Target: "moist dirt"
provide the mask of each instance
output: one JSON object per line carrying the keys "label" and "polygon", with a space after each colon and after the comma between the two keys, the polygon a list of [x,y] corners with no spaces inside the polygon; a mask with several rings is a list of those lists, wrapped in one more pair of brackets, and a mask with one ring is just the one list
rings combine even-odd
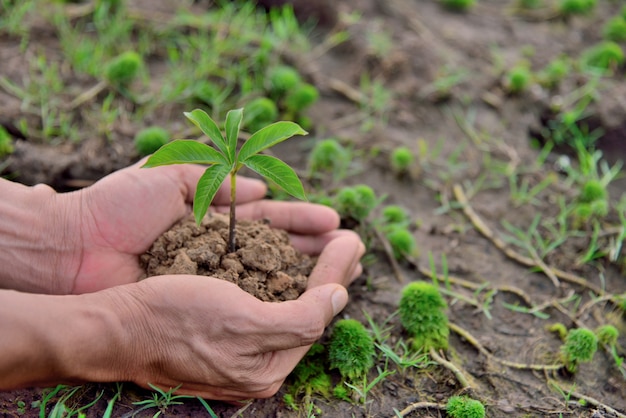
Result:
{"label": "moist dirt", "polygon": [[[395,315],[402,287],[412,280],[429,280],[431,261],[440,272],[444,255],[450,276],[476,286],[452,286],[463,298],[447,298],[449,321],[470,333],[494,357],[524,364],[546,364],[555,361],[562,340],[545,328],[558,321],[573,327],[572,315],[549,304],[579,294],[581,305],[590,301],[591,290],[563,279],[558,287],[544,274],[510,258],[478,231],[455,202],[454,185],[461,185],[474,211],[493,232],[502,237],[505,222],[525,229],[537,215],[557,216],[559,203],[549,188],[528,205],[511,200],[512,188],[496,166],[518,170],[531,187],[543,181],[567,149],[554,149],[543,167],[535,167],[539,152],[530,139],[539,140],[554,107],[589,80],[572,76],[552,90],[535,85],[521,94],[510,95],[503,86],[504,71],[523,60],[538,70],[562,54],[574,57],[600,40],[602,23],[619,12],[622,3],[600,0],[592,16],[559,18],[548,8],[520,14],[514,1],[482,0],[468,13],[451,13],[434,0],[343,0],[320,3],[325,24],[314,37],[318,42],[338,28],[348,30],[351,40],[334,48],[319,47],[310,55],[288,54],[289,60],[321,91],[321,100],[308,111],[314,126],[309,137],[276,146],[274,154],[306,174],[308,153],[316,140],[333,137],[350,144],[356,150],[350,176],[342,180],[305,181],[308,189],[332,192],[342,185],[368,184],[389,204],[401,205],[410,211],[420,252],[411,262],[400,262],[396,269],[379,242],[371,236],[363,275],[350,286],[351,301],[338,318],[355,318],[368,325],[368,317],[389,332],[390,347],[406,338]],[[291,409],[284,400],[289,382],[272,398],[236,404],[209,402],[218,417],[395,417],[397,412],[420,402],[444,404],[450,396],[466,393],[484,402],[489,417],[617,417],[600,403],[626,415],[626,383],[609,354],[600,349],[592,363],[581,365],[577,374],[511,368],[483,355],[457,333],[451,332],[448,358],[468,375],[472,389],[464,390],[450,370],[433,365],[420,369],[399,370],[373,387],[364,404],[354,404],[334,399],[313,398],[314,411]],[[213,217],[198,226],[188,219],[163,235],[142,259],[149,275],[170,273],[175,266],[190,274],[206,274],[213,266],[244,288],[251,287],[265,300],[289,300],[301,292],[313,260],[296,261],[304,269],[277,274],[278,252],[296,258],[293,248],[277,249],[288,242],[284,234],[266,238],[266,225],[240,225],[238,230],[251,229],[253,252],[242,236],[238,253],[245,253],[255,267],[252,273],[241,273],[245,263],[224,254],[225,220]],[[140,128],[122,117],[112,126],[108,137],[84,131],[82,141],[51,144],[19,135],[19,120],[36,120],[11,93],[0,88],[0,123],[16,136],[15,152],[2,165],[3,175],[25,184],[48,183],[61,192],[77,189],[138,160],[131,140]],[[600,83],[601,98],[590,105],[591,123],[605,133],[598,145],[610,162],[626,159],[626,86],[623,68]],[[544,261],[552,267],[583,278],[592,286],[617,294],[626,292],[624,272],[603,260],[581,265],[578,261],[589,243],[581,238],[558,248]],[[53,55],[61,50],[50,28],[33,28],[26,51],[15,38],[0,37],[0,74],[19,84],[24,70],[42,49]],[[11,417],[39,416],[38,406],[47,391],[41,388],[0,393],[0,415]],[[626,347],[624,315],[608,303],[598,303],[575,319],[593,327],[610,322],[620,330],[619,346]],[[71,399],[79,406],[102,396],[86,413],[88,417],[100,417],[117,390],[113,384],[87,384]],[[140,411],[135,403],[151,397],[150,393],[125,382],[121,398],[116,401],[113,417],[153,417],[157,409]],[[418,166],[410,175],[398,179],[389,167],[388,156],[398,146],[408,146],[417,153]],[[145,125],[167,120],[173,131],[184,131],[183,109],[169,107],[146,116]],[[171,405],[160,416],[209,416],[201,404],[192,398],[181,405]],[[365,71],[393,97],[378,109],[383,97],[360,91]],[[172,1],[130,2],[139,10],[159,7],[160,17],[173,12]],[[406,416],[445,417],[444,409],[424,406]],[[597,402],[582,401],[549,385],[551,379]],[[618,179],[609,190],[613,200],[626,191],[626,179]],[[522,314],[510,308],[544,305],[543,315]],[[387,33],[391,41],[379,52],[371,39]],[[159,61],[150,62],[151,83],[159,84]],[[72,91],[87,90],[89,81],[76,79]],[[263,276],[264,285],[250,284],[246,278]],[[356,103],[361,93],[372,95],[366,105]],[[207,235],[217,239],[199,251]],[[493,291],[486,293],[477,288],[486,282]],[[216,221],[220,227],[210,233],[209,223]],[[256,259],[267,256],[272,268]],[[445,89],[441,80],[454,80]],[[203,1],[187,7],[206,7]]]}

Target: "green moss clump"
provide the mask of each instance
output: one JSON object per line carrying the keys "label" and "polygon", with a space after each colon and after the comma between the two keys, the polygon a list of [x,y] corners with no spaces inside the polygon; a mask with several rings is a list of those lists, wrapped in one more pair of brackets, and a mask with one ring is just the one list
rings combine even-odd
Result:
{"label": "green moss clump", "polygon": [[331,172],[340,177],[344,175],[350,163],[350,152],[335,139],[329,138],[316,143],[310,154],[308,163],[310,176],[320,171]]}
{"label": "green moss clump", "polygon": [[558,6],[558,10],[565,15],[572,15],[576,14],[580,15],[589,13],[596,7],[597,0],[561,0]]}
{"label": "green moss clump", "polygon": [[407,256],[417,256],[417,245],[414,236],[406,228],[396,225],[388,230],[385,235],[391,246],[394,258],[400,260]]}
{"label": "green moss clump", "polygon": [[143,60],[141,56],[135,52],[131,51],[128,51],[116,57],[111,61],[108,64],[105,69],[105,77],[109,83],[118,86],[126,86],[136,78],[143,65]]}
{"label": "green moss clump", "polygon": [[452,418],[485,418],[485,410],[484,406],[480,401],[472,399],[466,396],[453,396],[447,401],[446,410],[447,414]]}
{"label": "green moss clump", "polygon": [[344,187],[338,192],[335,198],[335,207],[343,219],[352,219],[361,222],[365,220],[378,203],[378,200],[372,188],[366,185],[359,185],[352,187]]}
{"label": "green moss clump", "polygon": [[475,0],[440,0],[443,5],[447,8],[454,11],[462,12],[467,10],[475,4]]}
{"label": "green moss clump", "polygon": [[294,115],[299,113],[317,101],[319,97],[319,92],[313,85],[306,83],[300,83],[288,92],[285,98],[285,106],[288,112]]}
{"label": "green moss clump", "polygon": [[170,135],[168,131],[160,127],[153,126],[139,131],[135,137],[134,141],[135,147],[140,156],[146,156],[152,154],[162,146],[168,143],[170,139]]}
{"label": "green moss clump", "polygon": [[278,117],[278,109],[274,101],[266,97],[260,97],[250,101],[249,103],[244,106],[244,118],[243,125],[247,127],[251,132],[255,132],[268,125],[276,121]]}
{"label": "green moss clump", "polygon": [[595,333],[600,343],[610,346],[615,345],[619,336],[619,331],[615,326],[611,325],[604,325],[597,328]]}
{"label": "green moss clump", "polygon": [[414,157],[411,151],[408,147],[399,147],[394,149],[390,155],[390,163],[391,167],[395,172],[400,174],[408,172],[410,168],[414,161]]}
{"label": "green moss clump", "polygon": [[317,394],[329,399],[332,389],[332,381],[325,369],[325,349],[323,345],[318,343],[314,343],[305,356],[294,369],[290,375],[291,384],[289,389],[292,399],[301,394],[308,396]]}
{"label": "green moss clump", "polygon": [[14,148],[11,137],[4,127],[0,126],[0,159],[11,154],[14,152]]}
{"label": "green moss clump", "polygon": [[444,311],[447,306],[440,293],[437,287],[430,283],[424,282],[412,282],[403,289],[399,305],[399,316],[403,327],[413,339],[413,347],[417,350],[429,351],[431,348],[438,349],[447,349],[449,336],[448,319]]}
{"label": "green moss clump", "polygon": [[374,364],[375,347],[373,339],[362,324],[358,321],[353,319],[342,319],[336,323],[330,338],[328,349],[329,360],[331,369],[338,369],[342,377],[349,379],[353,381],[362,377],[367,374]]}
{"label": "green moss clump", "polygon": [[602,31],[603,37],[609,41],[620,42],[626,41],[626,19],[621,16],[615,16],[607,21],[604,25]]}
{"label": "green moss clump", "polygon": [[580,193],[579,200],[583,202],[590,203],[599,200],[603,200],[607,199],[607,192],[606,188],[601,181],[592,179],[587,181],[583,186]]}
{"label": "green moss clump", "polygon": [[382,213],[383,222],[387,225],[391,225],[392,224],[405,226],[408,225],[410,219],[409,215],[406,210],[402,207],[397,205],[388,205],[383,208]]}
{"label": "green moss clump", "polygon": [[270,84],[270,91],[278,97],[283,95],[290,90],[294,88],[301,83],[301,77],[297,70],[292,67],[280,65],[280,66],[272,67],[268,73],[268,77]]}
{"label": "green moss clump", "polygon": [[537,78],[539,83],[545,87],[549,88],[553,88],[559,85],[560,82],[568,76],[571,70],[571,63],[567,57],[559,57],[547,64],[545,68],[539,71]]}
{"label": "green moss clump", "polygon": [[623,64],[625,59],[624,53],[621,47],[616,43],[612,41],[604,41],[584,51],[581,56],[581,62],[583,67],[599,70],[603,70],[605,71]]}
{"label": "green moss clump", "polygon": [[569,331],[564,343],[561,347],[560,351],[562,356],[563,361],[568,371],[573,373],[576,372],[580,363],[591,361],[597,350],[598,338],[594,332],[584,328],[577,328]]}
{"label": "green moss clump", "polygon": [[519,65],[512,68],[507,74],[505,78],[505,87],[510,93],[517,94],[527,90],[532,80],[532,74],[529,68],[525,65]]}

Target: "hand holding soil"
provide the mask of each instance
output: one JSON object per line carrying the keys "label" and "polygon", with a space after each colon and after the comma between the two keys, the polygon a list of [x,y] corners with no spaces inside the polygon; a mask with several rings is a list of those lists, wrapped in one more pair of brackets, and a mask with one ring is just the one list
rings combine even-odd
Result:
{"label": "hand holding soil", "polygon": [[[201,167],[173,166],[141,171],[138,164],[110,175],[89,188],[62,195],[41,186],[27,188],[2,180],[3,195],[12,197],[4,201],[0,241],[3,257],[13,259],[0,274],[0,287],[23,291],[0,290],[0,354],[0,390],[61,382],[129,380],[147,388],[150,384],[166,387],[181,385],[180,392],[218,399],[236,399],[271,396],[332,319],[347,303],[346,287],[361,273],[360,259],[365,249],[359,238],[354,232],[338,230],[339,218],[333,210],[316,204],[261,201],[266,191],[263,182],[240,178],[237,193],[241,219],[265,219],[290,233],[294,246],[305,254],[320,255],[301,298],[283,303],[262,302],[232,284],[215,278],[177,275],[154,277],[135,283],[143,275],[138,258],[160,234],[191,211],[190,202]],[[229,198],[224,188],[216,194],[215,204],[226,204]],[[27,292],[86,293],[75,296],[34,295]],[[40,225],[48,226],[37,235],[29,232]],[[35,265],[30,263],[31,259],[47,260]],[[11,242],[12,233],[22,240]],[[226,206],[216,206],[217,211],[226,211]],[[39,282],[31,280],[34,269]]]}

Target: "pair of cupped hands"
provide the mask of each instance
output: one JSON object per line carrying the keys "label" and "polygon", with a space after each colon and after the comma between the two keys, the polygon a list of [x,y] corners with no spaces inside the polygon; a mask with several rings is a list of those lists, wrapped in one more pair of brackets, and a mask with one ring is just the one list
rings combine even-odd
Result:
{"label": "pair of cupped hands", "polygon": [[[76,192],[60,194],[47,190],[56,221],[67,229],[55,235],[67,238],[54,248],[58,256],[49,258],[56,278],[43,292],[61,294],[87,294],[94,303],[108,304],[120,313],[120,326],[133,331],[132,339],[115,348],[119,362],[110,367],[122,369],[115,378],[132,381],[144,387],[150,384],[166,389],[179,387],[177,393],[226,400],[269,397],[276,393],[288,375],[332,320],[348,303],[347,287],[362,271],[360,259],[364,252],[364,245],[354,232],[339,229],[339,216],[331,208],[304,202],[285,202],[265,200],[266,185],[258,180],[242,177],[237,180],[237,218],[269,219],[273,227],[288,230],[294,246],[304,253],[319,255],[306,291],[296,300],[278,303],[262,302],[231,283],[216,278],[178,275],[159,276],[138,281],[142,273],[137,257],[147,250],[158,236],[190,212],[197,181],[204,171],[201,166],[182,165],[144,169],[140,163],[111,174],[89,187]],[[214,198],[212,210],[227,213],[230,193],[227,181]]]}

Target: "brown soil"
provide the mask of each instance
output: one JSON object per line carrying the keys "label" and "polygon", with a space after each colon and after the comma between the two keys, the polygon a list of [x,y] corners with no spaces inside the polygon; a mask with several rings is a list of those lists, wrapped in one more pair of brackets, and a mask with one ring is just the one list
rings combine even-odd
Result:
{"label": "brown soil", "polygon": [[[465,298],[447,297],[449,320],[472,334],[495,357],[524,364],[554,361],[562,341],[545,327],[559,321],[570,327],[582,324],[590,328],[609,323],[621,330],[618,344],[622,357],[626,343],[626,324],[622,313],[604,300],[577,314],[596,295],[589,288],[563,279],[557,288],[545,274],[513,260],[480,233],[456,204],[452,186],[462,184],[475,211],[498,238],[505,235],[504,221],[526,230],[536,215],[551,217],[558,213],[558,195],[574,196],[575,191],[559,184],[549,187],[531,204],[519,204],[511,198],[511,188],[505,173],[511,168],[532,188],[548,175],[557,175],[555,163],[565,149],[552,152],[543,166],[536,167],[539,151],[530,144],[551,117],[551,108],[588,81],[583,75],[571,76],[552,90],[535,84],[523,94],[511,95],[503,88],[503,72],[524,59],[537,71],[562,53],[574,58],[601,39],[602,23],[618,14],[623,2],[600,0],[593,15],[557,19],[548,7],[529,14],[519,13],[514,0],[479,0],[470,13],[451,13],[434,0],[341,0],[331,3],[350,34],[350,41],[332,49],[316,49],[314,56],[285,56],[321,90],[321,99],[309,112],[314,128],[305,140],[288,141],[272,150],[278,157],[305,173],[308,153],[315,141],[333,136],[354,147],[355,157],[346,180],[322,179],[305,185],[311,193],[359,183],[369,184],[387,203],[405,206],[418,226],[412,230],[422,252],[413,263],[401,263],[396,271],[377,240],[372,238],[364,273],[350,288],[351,301],[341,315],[367,323],[366,314],[389,332],[390,347],[406,338],[395,314],[403,285],[412,280],[429,280],[430,254],[440,272],[444,255],[451,276],[477,286],[488,284],[490,293],[453,283],[452,290]],[[486,403],[488,417],[613,417],[617,414],[554,390],[547,382],[548,377],[626,415],[626,382],[609,354],[600,349],[592,363],[582,364],[577,374],[545,373],[507,367],[480,353],[453,331],[447,357],[464,370],[473,385],[470,394]],[[15,153],[0,163],[4,175],[28,185],[43,181],[62,191],[82,187],[138,159],[131,141],[140,127],[122,116],[111,126],[109,138],[77,123],[84,141],[52,144],[18,136]],[[431,365],[425,369],[399,370],[372,389],[365,404],[314,398],[314,416],[337,417],[389,417],[417,401],[444,403],[452,395],[466,393],[449,370]],[[626,160],[626,86],[623,67],[603,80],[598,85],[598,99],[590,105],[590,128],[601,127],[605,134],[598,144],[610,161]],[[626,293],[625,273],[604,258],[582,266],[577,260],[585,253],[590,237],[580,237],[555,250],[544,261],[608,293]],[[61,54],[51,28],[35,21],[27,47],[11,36],[0,37],[0,74],[20,86],[31,61],[42,51],[53,57]],[[282,397],[289,391],[286,384],[274,398],[238,405],[210,402],[219,417],[305,417],[313,414],[288,408]],[[0,393],[0,414],[12,417],[38,416],[37,402],[44,398],[45,388]],[[17,136],[20,120],[37,124],[38,118],[9,92],[0,88],[0,123]],[[387,106],[366,115],[359,103],[359,88],[364,70],[393,94]],[[417,154],[418,166],[413,175],[400,180],[391,173],[387,156],[397,146],[407,146]],[[85,385],[73,399],[82,406],[102,392],[103,396],[86,414],[90,417],[100,417],[115,393],[115,385]],[[138,412],[139,406],[132,404],[152,395],[127,383],[112,416],[152,417],[156,410]],[[165,124],[175,132],[184,132],[183,108],[172,104],[145,116],[142,125]],[[205,256],[194,255],[195,244],[186,243],[188,252],[179,252],[174,236],[162,252],[175,253],[173,263],[204,270]],[[206,411],[193,399],[167,409],[162,416],[207,416]],[[146,9],[146,16],[159,4],[159,19],[173,11],[179,1],[129,1]],[[90,87],[92,82],[64,73],[70,86],[69,99]],[[370,36],[386,32],[392,41],[382,53],[371,48]],[[163,63],[157,54],[150,63],[151,84],[158,86]],[[457,70],[466,75],[443,92],[434,86]],[[608,191],[615,202],[626,192],[626,177],[616,181]],[[546,304],[542,311],[548,318],[513,311],[510,306],[530,307]],[[408,416],[444,417],[446,412],[433,407],[416,410]],[[98,102],[78,110],[75,120],[82,121],[101,108]],[[605,220],[610,226],[619,222],[616,212]],[[206,2],[188,2],[188,7],[206,7]],[[376,365],[383,368],[391,362],[381,357]]]}
{"label": "brown soil", "polygon": [[220,214],[209,214],[198,226],[192,216],[179,222],[157,239],[149,250],[140,258],[146,272],[147,277],[170,274],[182,274],[212,276],[234,283],[247,292],[264,301],[274,302],[297,299],[306,289],[307,279],[316,261],[307,255],[302,254],[291,245],[286,231],[271,228],[268,222],[241,220],[236,225],[236,249],[233,253],[228,253],[228,216]]}

